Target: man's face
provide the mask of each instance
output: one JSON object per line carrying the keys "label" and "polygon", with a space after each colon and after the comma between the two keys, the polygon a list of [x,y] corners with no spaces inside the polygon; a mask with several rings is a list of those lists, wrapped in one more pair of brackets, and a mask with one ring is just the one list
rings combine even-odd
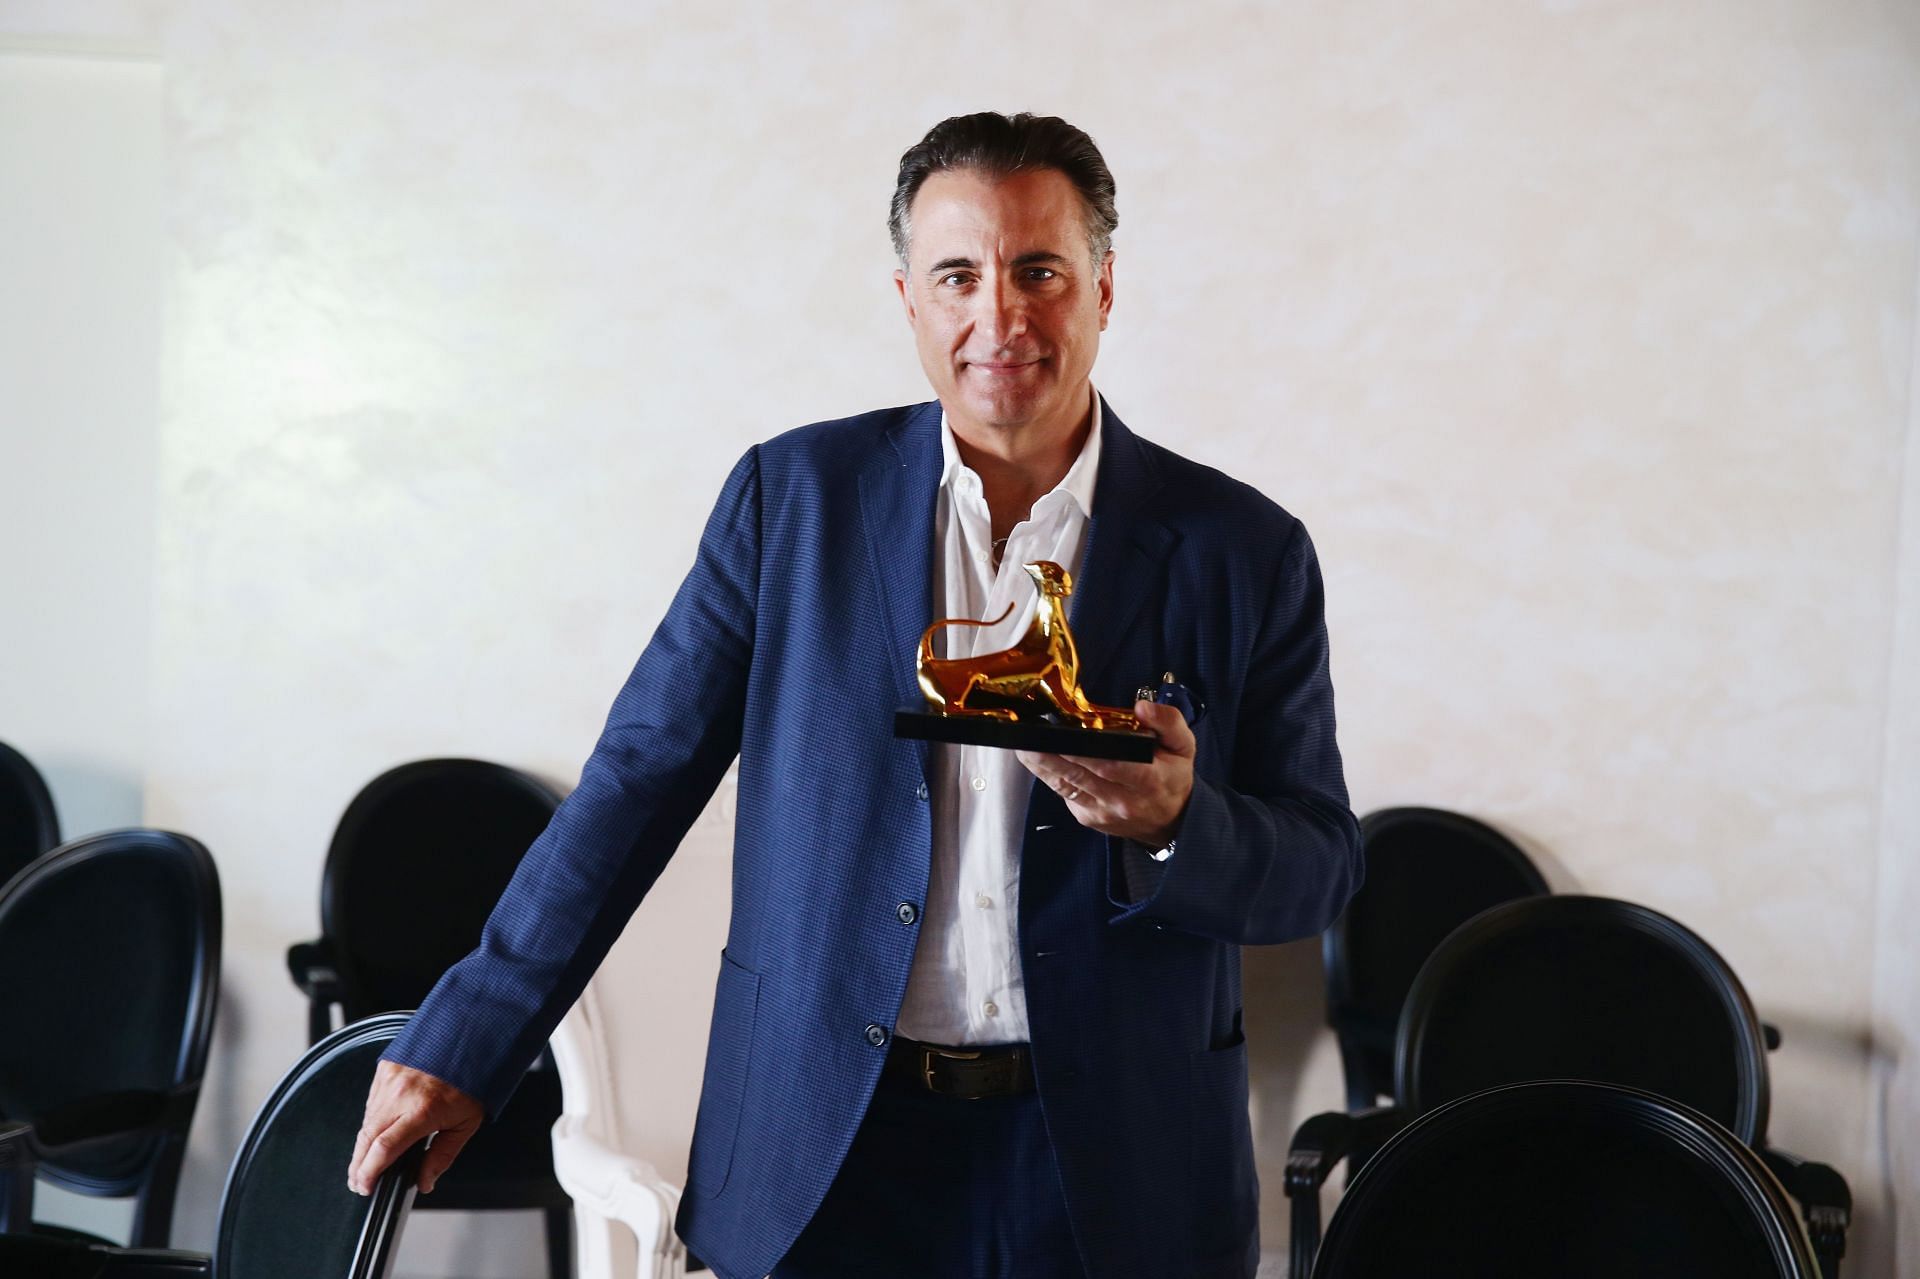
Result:
{"label": "man's face", "polygon": [[1112,254],[1096,267],[1092,261],[1082,201],[1069,179],[1058,170],[1042,169],[997,178],[969,170],[938,171],[925,179],[910,208],[908,264],[895,274],[925,373],[956,426],[1070,435],[1090,409],[1088,379],[1112,302]]}

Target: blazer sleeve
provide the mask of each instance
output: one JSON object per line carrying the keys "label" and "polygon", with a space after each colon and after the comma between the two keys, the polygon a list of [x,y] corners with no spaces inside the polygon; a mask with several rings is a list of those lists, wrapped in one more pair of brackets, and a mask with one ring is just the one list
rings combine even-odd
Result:
{"label": "blazer sleeve", "polygon": [[497,1115],[706,804],[739,750],[753,643],[760,548],[758,446],[733,468],[705,529],[693,566],[615,701],[579,783],[526,854],[493,911],[476,950],[448,970],[383,1057],[442,1078],[481,1100],[490,1116]]}
{"label": "blazer sleeve", "polygon": [[1148,922],[1236,944],[1277,943],[1319,933],[1332,923],[1363,879],[1359,826],[1351,812],[1336,738],[1322,577],[1306,528],[1294,521],[1250,656],[1229,777],[1224,785],[1197,775],[1172,856],[1157,863],[1132,841],[1108,838],[1108,895],[1119,910],[1112,923]]}

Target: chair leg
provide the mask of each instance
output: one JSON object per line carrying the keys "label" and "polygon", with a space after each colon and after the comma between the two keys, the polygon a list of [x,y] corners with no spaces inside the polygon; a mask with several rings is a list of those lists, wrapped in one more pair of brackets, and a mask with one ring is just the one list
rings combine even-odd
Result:
{"label": "chair leg", "polygon": [[34,1194],[33,1164],[0,1167],[0,1234],[26,1234],[32,1232],[32,1209]]}
{"label": "chair leg", "polygon": [[573,1279],[574,1271],[572,1252],[572,1210],[569,1206],[545,1208],[546,1235],[549,1279]]}
{"label": "chair leg", "polygon": [[131,1246],[137,1248],[165,1248],[169,1246],[176,1194],[184,1143],[169,1139],[159,1153],[148,1181],[137,1193],[129,1240]]}
{"label": "chair leg", "polygon": [[578,1274],[596,1279],[612,1279],[616,1274],[634,1274],[634,1267],[629,1265],[617,1270],[615,1264],[617,1253],[614,1242],[615,1226],[605,1217],[589,1210],[581,1212],[577,1225],[576,1241]]}
{"label": "chair leg", "polygon": [[1291,1198],[1290,1256],[1288,1274],[1291,1279],[1309,1279],[1320,1241],[1320,1215],[1317,1188],[1301,1187]]}

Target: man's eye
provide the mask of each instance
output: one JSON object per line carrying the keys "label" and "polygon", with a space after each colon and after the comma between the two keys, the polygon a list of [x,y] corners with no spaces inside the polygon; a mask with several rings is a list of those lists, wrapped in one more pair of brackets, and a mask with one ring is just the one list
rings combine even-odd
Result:
{"label": "man's eye", "polygon": [[942,286],[959,287],[967,283],[967,277],[962,273],[954,272],[942,277],[939,282]]}
{"label": "man's eye", "polygon": [[1028,278],[1033,281],[1042,282],[1055,278],[1056,272],[1049,268],[1035,267],[1028,270]]}

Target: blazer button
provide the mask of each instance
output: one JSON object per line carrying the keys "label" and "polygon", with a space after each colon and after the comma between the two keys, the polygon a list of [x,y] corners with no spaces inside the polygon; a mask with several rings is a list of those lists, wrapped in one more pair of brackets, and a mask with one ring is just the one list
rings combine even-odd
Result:
{"label": "blazer button", "polygon": [[865,1029],[866,1040],[874,1047],[880,1047],[886,1044],[888,1037],[888,1031],[883,1027],[877,1024],[869,1024]]}
{"label": "blazer button", "polygon": [[913,924],[919,915],[914,903],[902,901],[897,907],[896,916],[901,923],[907,925]]}

